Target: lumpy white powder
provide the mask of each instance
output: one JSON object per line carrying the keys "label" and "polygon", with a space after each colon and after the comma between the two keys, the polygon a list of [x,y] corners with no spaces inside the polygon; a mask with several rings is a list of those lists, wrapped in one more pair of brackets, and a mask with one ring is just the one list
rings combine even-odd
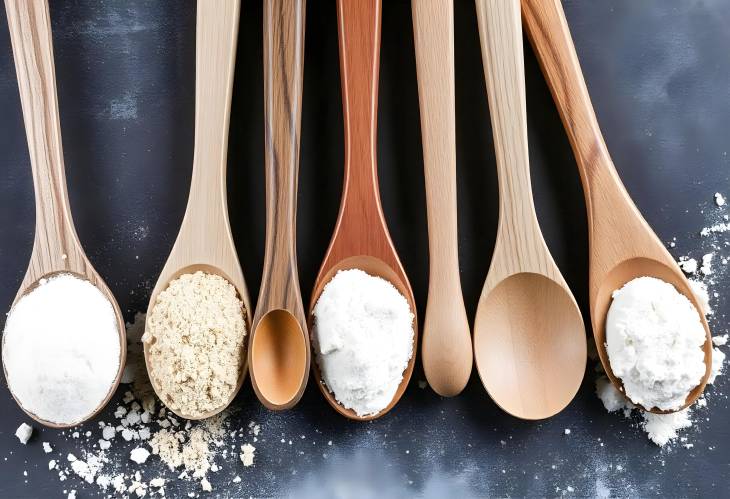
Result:
{"label": "lumpy white powder", "polygon": [[616,376],[621,379],[626,395],[635,403],[647,408],[655,407],[664,410],[675,410],[680,408],[691,390],[699,384],[706,370],[702,348],[706,340],[706,334],[697,311],[690,301],[670,284],[652,277],[641,277],[631,281],[613,294],[613,301],[608,313],[606,327],[606,345],[611,368]]}
{"label": "lumpy white powder", "polygon": [[59,424],[75,424],[86,418],[104,401],[115,380],[119,367],[120,345],[117,321],[113,306],[102,292],[89,282],[70,274],[59,274],[47,279],[41,279],[38,286],[19,300],[10,312],[4,330],[2,355],[10,390],[23,408],[43,420]]}
{"label": "lumpy white powder", "polygon": [[358,269],[352,269],[338,272],[325,287],[313,310],[314,319],[313,338],[318,364],[324,381],[339,403],[352,410],[359,416],[367,416],[376,414],[388,406],[403,378],[403,374],[413,353],[413,315],[408,302],[391,283],[381,278],[372,276]]}

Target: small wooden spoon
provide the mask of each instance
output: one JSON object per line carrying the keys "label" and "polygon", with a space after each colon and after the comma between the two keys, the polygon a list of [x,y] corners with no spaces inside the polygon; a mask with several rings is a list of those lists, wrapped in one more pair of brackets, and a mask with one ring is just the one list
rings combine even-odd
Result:
{"label": "small wooden spoon", "polygon": [[542,236],[534,209],[530,180],[526,120],[525,87],[519,0],[477,0],[476,5],[499,175],[500,213],[498,232],[493,258],[476,314],[474,340],[476,364],[484,386],[498,405],[508,413],[524,419],[540,419],[550,417],[564,408],[576,394],[584,375],[586,363],[586,337],[582,317],[575,300],[552,258]]}
{"label": "small wooden spoon", "polygon": [[[186,210],[178,236],[152,293],[148,310],[148,318],[154,307],[158,294],[168,287],[168,283],[181,275],[199,271],[220,275],[235,287],[244,305],[248,331],[250,331],[248,294],[230,228],[227,205],[226,176],[229,118],[240,6],[240,0],[199,0],[197,5],[196,52],[196,99],[194,157],[190,192]],[[217,409],[201,414],[177,414],[187,419],[203,419],[217,414],[228,406],[242,385],[247,371],[246,356],[241,352],[243,365],[236,388],[227,402]],[[152,360],[149,354],[149,343],[144,343],[144,354],[151,383],[160,400],[165,400],[152,374]]]}
{"label": "small wooden spoon", "polygon": [[[310,331],[312,326],[312,312],[325,286],[338,271],[357,268],[369,274],[389,281],[407,300],[415,316],[416,308],[411,288],[390,237],[382,210],[378,189],[376,154],[377,94],[381,24],[381,0],[337,0],[345,141],[345,167],[342,199],[337,222],[331,242],[315,284],[310,307]],[[377,414],[363,417],[341,406],[323,382],[317,363],[313,363],[315,377],[326,400],[341,414],[354,420],[365,421],[380,417],[393,408],[404,392],[412,374],[417,348],[417,322],[414,318],[413,354],[403,375],[403,379],[390,404]]]}
{"label": "small wooden spoon", "polygon": [[119,384],[126,360],[126,334],[124,320],[115,298],[86,256],[79,241],[73,222],[67,191],[56,89],[51,27],[48,5],[46,1],[6,0],[5,4],[13,51],[30,157],[35,194],[36,223],[33,249],[27,271],[14,301],[13,306],[25,295],[37,287],[39,280],[59,274],[71,274],[90,282],[102,292],[111,304],[116,315],[120,349],[119,365],[116,377],[105,398],[97,408],[82,421],[71,424],[60,424],[42,420],[18,404],[31,418],[48,427],[67,428],[91,419],[105,407]]}
{"label": "small wooden spoon", "polygon": [[[589,298],[595,343],[604,369],[612,383],[623,392],[622,383],[612,372],[605,345],[605,320],[612,301],[612,292],[635,278],[651,275],[671,284],[681,293],[687,297],[698,311],[703,310],[682,271],[635,206],[621,181],[610,157],[593,109],[560,0],[522,0],[522,11],[527,30],[560,114],[579,167],[586,201],[589,232],[590,270]],[[689,406],[701,395],[711,372],[712,358],[711,332],[703,314],[699,314],[707,335],[704,347],[706,371],[701,383],[690,392],[682,408]],[[654,413],[673,412],[648,409]]]}
{"label": "small wooden spoon", "polygon": [[267,191],[267,222],[265,260],[258,302],[253,322],[253,332],[249,341],[249,366],[252,384],[259,399],[268,408],[276,410],[291,408],[300,400],[306,386],[310,365],[310,348],[305,315],[298,280],[296,249],[296,209],[305,25],[305,0],[266,0],[264,4],[264,38],[266,183]]}
{"label": "small wooden spoon", "polygon": [[412,0],[414,34],[421,114],[421,122],[429,236],[429,291],[423,328],[422,351],[422,363],[429,385],[441,396],[455,396],[465,388],[472,370],[473,356],[470,330],[464,304],[459,272],[457,230],[455,115],[454,44],[453,0]]}

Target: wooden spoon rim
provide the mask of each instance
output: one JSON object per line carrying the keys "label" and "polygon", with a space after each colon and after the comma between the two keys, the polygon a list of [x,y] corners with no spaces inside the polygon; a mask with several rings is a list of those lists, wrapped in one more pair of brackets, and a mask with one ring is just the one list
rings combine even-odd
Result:
{"label": "wooden spoon rim", "polygon": [[[625,259],[617,264],[602,276],[601,284],[596,287],[596,291],[592,306],[593,327],[596,346],[602,366],[607,377],[626,399],[639,409],[656,414],[670,414],[685,409],[694,403],[702,394],[712,373],[712,335],[703,308],[688,282],[682,271],[677,267],[676,263],[670,264],[648,257],[634,257]],[[672,410],[662,410],[654,407],[648,409],[630,400],[626,394],[621,379],[614,375],[605,345],[606,331],[605,332],[606,315],[612,302],[611,295],[630,281],[639,277],[654,277],[670,284],[691,302],[698,314],[706,335],[706,339],[702,348],[705,355],[705,373],[699,384],[691,390],[680,408]],[[638,264],[646,267],[651,266],[657,269],[665,269],[666,273],[659,277],[657,272],[635,272],[631,269],[625,269]],[[622,278],[614,283],[609,279],[616,274],[625,271],[628,277]],[[603,317],[599,322],[595,317]],[[605,303],[605,307],[600,306]]]}
{"label": "wooden spoon rim", "polygon": [[[241,303],[241,308],[246,326],[246,333],[251,335],[251,325],[247,305],[245,290],[239,289],[238,285],[230,278],[226,272],[212,264],[211,263],[192,263],[181,267],[169,274],[162,273],[168,276],[164,282],[158,281],[149,301],[145,323],[145,331],[147,327],[147,323],[155,305],[158,295],[167,288],[172,281],[185,274],[191,274],[197,271],[220,276],[236,289],[237,296]],[[146,369],[150,383],[158,399],[170,411],[182,418],[190,420],[202,420],[215,416],[229,407],[239,392],[245,380],[248,370],[247,341],[244,337],[243,348],[241,353],[242,364],[236,386],[227,401],[218,408],[199,414],[185,414],[180,411],[176,411],[165,404],[160,389],[151,373],[151,366],[153,362],[149,354],[150,342],[142,342]]]}
{"label": "wooden spoon rim", "polygon": [[[126,363],[127,354],[126,335],[126,325],[117,301],[101,277],[97,273],[92,274],[96,284],[87,276],[75,271],[63,269],[46,272],[40,277],[24,288],[19,291],[10,309],[10,313],[21,298],[25,296],[38,287],[41,279],[49,279],[61,275],[70,275],[91,283],[104,295],[113,308],[117,324],[118,334],[120,343],[119,364],[115,378],[103,400],[93,411],[79,421],[71,423],[60,423],[49,421],[39,417],[24,407],[16,396],[8,383],[8,390],[20,409],[33,420],[47,427],[58,429],[72,428],[82,424],[94,418],[104,409],[114,395],[120,383]],[[5,337],[3,333],[2,342],[2,362],[5,379],[9,380],[4,357],[5,347]]]}
{"label": "wooden spoon rim", "polygon": [[[418,328],[417,315],[414,298],[407,278],[401,279],[398,272],[378,257],[370,255],[361,254],[348,257],[341,260],[325,269],[321,270],[313,291],[308,319],[308,326],[310,337],[310,344],[313,351],[312,356],[315,360],[311,362],[312,370],[317,384],[328,403],[340,414],[352,420],[359,421],[369,421],[380,418],[393,409],[403,395],[410,381],[415,364],[418,342]],[[353,269],[361,270],[372,276],[379,277],[391,283],[407,301],[414,316],[412,328],[413,334],[413,347],[412,354],[404,371],[402,379],[390,403],[378,413],[366,416],[358,416],[354,410],[346,408],[340,404],[327,386],[321,374],[313,340],[314,328],[314,318],[313,311],[324,288],[340,270],[350,270]],[[380,270],[373,273],[373,269]]]}

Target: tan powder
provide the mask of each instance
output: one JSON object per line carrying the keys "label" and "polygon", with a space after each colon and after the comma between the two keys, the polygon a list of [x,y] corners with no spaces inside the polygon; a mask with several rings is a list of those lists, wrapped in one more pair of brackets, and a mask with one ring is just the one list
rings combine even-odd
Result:
{"label": "tan powder", "polygon": [[149,344],[150,374],[159,390],[162,401],[173,411],[183,416],[198,416],[217,409],[226,404],[235,390],[244,362],[244,340],[246,329],[243,306],[234,286],[220,276],[199,271],[192,274],[184,274],[172,281],[164,291],[159,294],[151,313],[147,319],[147,327],[142,340]]}

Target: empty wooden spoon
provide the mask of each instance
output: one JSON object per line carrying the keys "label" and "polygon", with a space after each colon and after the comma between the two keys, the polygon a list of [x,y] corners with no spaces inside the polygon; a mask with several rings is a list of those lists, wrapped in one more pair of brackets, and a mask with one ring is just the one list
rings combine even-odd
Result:
{"label": "empty wooden spoon", "polygon": [[422,363],[429,385],[441,396],[453,396],[459,394],[467,384],[472,370],[473,356],[470,329],[465,309],[459,273],[457,229],[454,53],[453,0],[412,0],[415,48],[418,77],[429,239],[429,289],[422,336]]}
{"label": "empty wooden spoon", "polygon": [[264,5],[264,56],[266,179],[267,219],[265,259],[260,291],[249,344],[249,366],[251,379],[256,395],[268,408],[278,410],[293,407],[302,396],[307,382],[310,364],[310,348],[305,315],[298,280],[296,249],[296,209],[304,50],[305,12],[306,0],[265,0]]}
{"label": "empty wooden spoon", "polygon": [[[111,304],[116,315],[120,349],[119,366],[116,377],[105,399],[84,421],[90,419],[106,405],[118,386],[126,359],[126,337],[124,320],[115,298],[86,256],[79,241],[74,225],[67,192],[55,78],[55,70],[50,19],[47,1],[6,0],[5,2],[29,151],[35,195],[36,224],[33,248],[28,268],[13,304],[37,286],[40,279],[59,274],[71,274],[90,282],[102,292]],[[65,425],[42,420],[20,406],[32,418],[46,426],[57,428],[75,426],[83,421]]]}
{"label": "empty wooden spoon", "polygon": [[[377,97],[381,24],[381,0],[337,0],[345,141],[345,168],[341,206],[331,242],[315,283],[310,308],[310,331],[312,324],[312,312],[325,286],[338,271],[357,268],[369,274],[389,281],[407,300],[415,316],[416,310],[411,288],[391,240],[383,214],[378,190],[376,152]],[[404,373],[403,378],[390,404],[377,414],[363,417],[340,405],[323,382],[316,361],[314,371],[317,382],[325,398],[340,414],[355,420],[371,420],[383,415],[393,408],[404,392],[412,374],[417,346],[417,322],[414,317],[413,354]]]}
{"label": "empty wooden spoon", "polygon": [[[230,229],[227,205],[226,174],[229,118],[240,6],[240,0],[219,0],[215,2],[199,0],[197,6],[196,49],[196,91],[194,157],[190,192],[186,210],[178,236],[151,296],[148,317],[156,303],[157,295],[168,287],[168,283],[181,275],[201,271],[223,277],[235,287],[244,306],[248,327],[249,298]],[[245,378],[247,364],[245,354],[241,352],[243,365],[236,388],[227,402],[220,407],[203,414],[177,414],[188,419],[204,419],[224,410],[234,398]],[[163,397],[152,373],[149,343],[144,343],[145,359],[153,388],[164,402]]]}
{"label": "empty wooden spoon", "polygon": [[496,403],[509,414],[526,419],[540,419],[550,417],[564,408],[574,397],[583,379],[586,363],[586,337],[582,317],[575,300],[552,258],[542,236],[534,209],[530,180],[526,120],[525,87],[519,0],[477,0],[476,4],[499,178],[500,212],[497,238],[491,265],[476,313],[474,345],[476,365],[483,384]]}
{"label": "empty wooden spoon", "polygon": [[[594,338],[602,364],[611,382],[623,392],[622,383],[613,375],[605,346],[605,322],[614,291],[635,278],[646,276],[656,277],[671,284],[691,301],[697,310],[703,309],[682,271],[635,206],[621,181],[610,157],[593,109],[562,7],[559,0],[522,0],[522,10],[527,30],[560,114],[577,161],[585,194],[589,233],[589,296]],[[688,396],[683,407],[689,406],[701,395],[711,372],[712,347],[710,330],[703,314],[699,314],[707,335],[704,347],[706,371],[702,381]],[[650,410],[657,413],[673,411]]]}

